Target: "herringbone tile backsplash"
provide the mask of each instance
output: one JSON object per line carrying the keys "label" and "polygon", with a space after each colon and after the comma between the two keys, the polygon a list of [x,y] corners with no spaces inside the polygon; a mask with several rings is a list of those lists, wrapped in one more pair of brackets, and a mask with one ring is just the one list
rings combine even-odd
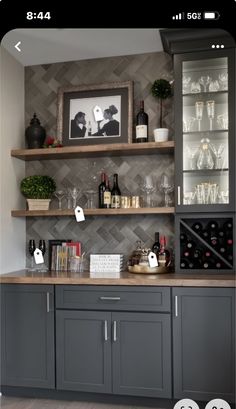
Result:
{"label": "herringbone tile backsplash", "polygon": [[[149,114],[150,130],[151,135],[158,122],[158,102],[151,96],[150,89],[152,82],[159,78],[173,79],[172,62],[170,56],[164,53],[152,53],[139,55],[88,60],[27,67],[25,71],[26,85],[26,127],[35,111],[48,134],[56,137],[56,117],[57,91],[60,86],[132,80],[134,84],[134,119],[138,109],[139,99],[145,99],[145,111]],[[97,217],[87,216],[84,222],[76,223],[74,217],[50,218],[28,218],[26,223],[27,229],[27,243],[30,238],[40,239],[71,239],[81,241],[83,249],[89,257],[90,252],[120,252],[128,256],[134,248],[136,240],[141,240],[147,246],[152,246],[155,231],[159,231],[167,236],[169,246],[173,248],[174,220],[173,215],[134,215],[132,216],[109,216]],[[92,182],[96,190],[100,180],[101,171],[105,170],[111,178],[113,173],[119,174],[119,184],[122,194],[141,195],[140,184],[144,175],[149,174],[153,175],[157,190],[153,197],[156,206],[163,204],[163,194],[158,187],[161,174],[164,170],[173,180],[174,174],[174,164],[172,155],[165,155],[109,157],[105,158],[96,158],[26,162],[26,175],[40,174],[53,176],[59,189],[71,186],[77,186],[82,190],[78,201],[81,206],[86,206],[87,198],[85,192]],[[166,101],[165,110],[165,117],[166,125],[170,130],[172,140],[173,135],[173,99]],[[53,199],[51,204],[52,208],[57,206],[57,200]],[[63,207],[67,206],[64,200]]]}

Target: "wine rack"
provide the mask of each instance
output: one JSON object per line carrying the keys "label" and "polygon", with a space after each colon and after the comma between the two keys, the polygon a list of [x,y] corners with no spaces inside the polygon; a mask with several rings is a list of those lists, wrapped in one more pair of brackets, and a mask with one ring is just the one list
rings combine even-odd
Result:
{"label": "wine rack", "polygon": [[200,217],[186,216],[178,216],[176,219],[176,267],[176,272],[184,272],[188,271],[188,273],[195,272],[221,274],[225,272],[228,273],[234,271],[235,261],[235,248],[234,239],[235,220],[233,214],[229,215],[215,214],[214,216],[202,215]]}

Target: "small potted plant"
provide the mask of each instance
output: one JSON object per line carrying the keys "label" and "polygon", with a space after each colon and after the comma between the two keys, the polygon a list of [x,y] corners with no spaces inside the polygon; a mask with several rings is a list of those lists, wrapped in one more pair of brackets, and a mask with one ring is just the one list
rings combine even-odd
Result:
{"label": "small potted plant", "polygon": [[27,199],[28,206],[29,210],[48,210],[51,198],[56,189],[56,184],[53,178],[49,176],[34,175],[30,176],[24,178],[21,182],[20,187],[21,192]]}
{"label": "small potted plant", "polygon": [[168,139],[168,128],[164,128],[163,125],[163,101],[168,98],[172,97],[172,90],[171,83],[168,81],[164,79],[159,79],[154,81],[152,85],[151,90],[152,95],[160,101],[160,122],[159,120],[160,127],[155,129],[154,130],[154,137],[156,142],[160,142],[167,141]]}

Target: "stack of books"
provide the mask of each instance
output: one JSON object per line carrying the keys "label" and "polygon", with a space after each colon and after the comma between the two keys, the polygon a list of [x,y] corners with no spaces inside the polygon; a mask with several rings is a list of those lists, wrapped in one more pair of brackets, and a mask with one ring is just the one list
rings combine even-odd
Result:
{"label": "stack of books", "polygon": [[122,271],[123,267],[123,254],[91,254],[90,257],[90,273],[119,273]]}
{"label": "stack of books", "polygon": [[70,271],[70,262],[71,258],[77,256],[81,256],[81,243],[79,242],[65,241],[66,242],[61,241],[61,243],[57,244],[56,243],[51,245],[50,264],[50,270],[53,271],[66,271],[64,272]]}

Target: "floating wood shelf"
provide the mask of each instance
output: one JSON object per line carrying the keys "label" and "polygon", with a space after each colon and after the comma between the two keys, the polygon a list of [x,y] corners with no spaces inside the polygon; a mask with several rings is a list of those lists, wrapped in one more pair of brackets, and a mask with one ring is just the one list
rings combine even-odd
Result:
{"label": "floating wood shelf", "polygon": [[[139,215],[152,214],[174,214],[175,208],[173,207],[154,207],[152,208],[133,208],[111,209],[84,209],[84,214],[88,216],[100,216],[104,215],[108,216],[126,215],[134,215],[141,214]],[[49,217],[53,216],[60,217],[70,216],[74,216],[74,210],[64,210],[52,209],[50,210],[37,210],[33,211],[25,210],[12,210],[10,214],[14,217],[34,217],[38,216],[43,217]]]}
{"label": "floating wood shelf", "polygon": [[119,144],[105,144],[81,146],[54,148],[28,149],[15,149],[11,150],[11,156],[26,161],[41,160],[70,159],[82,157],[109,156],[132,155],[147,155],[160,153],[172,153],[174,149],[174,141],[168,141],[166,142],[130,143],[132,144],[125,143]]}

